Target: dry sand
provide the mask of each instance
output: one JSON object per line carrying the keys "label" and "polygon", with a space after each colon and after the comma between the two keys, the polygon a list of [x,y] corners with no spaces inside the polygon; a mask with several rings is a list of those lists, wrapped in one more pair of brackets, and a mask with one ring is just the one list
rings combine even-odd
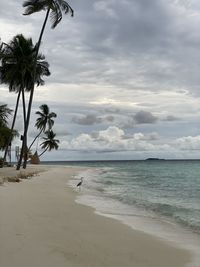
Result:
{"label": "dry sand", "polygon": [[5,267],[103,267],[183,267],[191,260],[189,252],[174,247],[145,233],[133,230],[127,226],[122,224],[118,221],[95,214],[93,209],[76,203],[75,200],[76,194],[67,184],[67,180],[78,171],[78,169],[67,167],[58,167],[45,167],[48,171],[42,173],[38,176],[20,183],[5,183],[0,188],[0,266]]}
{"label": "dry sand", "polygon": [[22,168],[22,169],[18,171],[16,171],[16,167],[8,167],[0,168],[0,185],[4,184],[6,182],[19,182],[23,179],[29,178],[37,175],[41,172],[45,171],[46,170],[45,166],[36,165],[38,166],[30,165],[28,165],[26,170]]}

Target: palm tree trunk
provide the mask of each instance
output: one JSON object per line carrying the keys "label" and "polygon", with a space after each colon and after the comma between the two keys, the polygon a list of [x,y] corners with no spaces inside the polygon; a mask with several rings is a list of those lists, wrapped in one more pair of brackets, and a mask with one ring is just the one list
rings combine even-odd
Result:
{"label": "palm tree trunk", "polygon": [[48,149],[48,147],[39,155],[38,156],[38,157],[42,156]]}
{"label": "palm tree trunk", "polygon": [[21,91],[22,91],[20,87],[18,94],[16,103],[15,110],[12,123],[11,127],[11,131],[8,143],[7,142],[6,148],[4,153],[3,162],[3,167],[5,162],[6,161],[6,157],[8,152],[9,145],[12,139],[12,135],[16,119],[18,109],[20,96],[21,95]]}
{"label": "palm tree trunk", "polygon": [[26,121],[26,111],[25,98],[25,93],[23,88],[22,91],[22,98],[23,112],[24,123],[24,127],[25,127]]}
{"label": "palm tree trunk", "polygon": [[36,72],[37,57],[39,52],[39,50],[41,43],[42,38],[47,21],[49,16],[50,11],[50,7],[47,11],[43,25],[41,31],[37,45],[35,59],[35,65],[34,69],[33,82],[32,89],[30,93],[30,95],[28,107],[26,123],[24,131],[24,136],[22,144],[22,147],[19,160],[16,169],[19,170],[21,165],[23,156],[23,152],[25,148],[26,145],[27,135],[29,124],[31,111],[33,99],[34,91],[35,80]]}
{"label": "palm tree trunk", "polygon": [[[25,93],[23,88],[22,91],[22,99],[23,111],[24,123],[24,127],[25,129],[26,121],[26,110],[25,97]],[[24,170],[26,168],[27,150],[27,137],[26,135],[25,144],[25,148],[23,152],[24,158],[24,162],[23,166]],[[24,89],[24,86],[23,87]]]}

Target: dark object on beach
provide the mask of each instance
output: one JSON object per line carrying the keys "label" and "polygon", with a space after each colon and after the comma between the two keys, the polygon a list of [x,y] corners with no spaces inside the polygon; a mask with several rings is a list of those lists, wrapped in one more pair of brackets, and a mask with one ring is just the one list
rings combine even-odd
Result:
{"label": "dark object on beach", "polygon": [[39,164],[40,162],[40,161],[37,151],[32,155],[30,156],[31,160],[30,161],[31,164]]}
{"label": "dark object on beach", "polygon": [[81,177],[81,181],[77,184],[77,188],[78,186],[80,188],[83,182],[83,177]]}

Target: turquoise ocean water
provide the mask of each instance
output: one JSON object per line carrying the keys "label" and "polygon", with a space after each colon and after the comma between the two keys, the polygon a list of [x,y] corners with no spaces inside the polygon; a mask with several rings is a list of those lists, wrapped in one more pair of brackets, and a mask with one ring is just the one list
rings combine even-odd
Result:
{"label": "turquoise ocean water", "polygon": [[[186,267],[200,267],[200,169],[200,160],[151,160],[147,161],[125,161],[71,162],[50,162],[50,164],[62,165],[66,166],[85,167],[67,183],[77,192],[76,202],[93,207],[96,213],[118,220],[134,229],[147,233],[172,244],[190,251],[192,256],[191,261]],[[84,177],[81,192],[76,186],[82,176]]]}
{"label": "turquoise ocean water", "polygon": [[[108,213],[110,204],[110,212],[123,215],[138,215],[158,216],[162,218],[181,225],[199,234],[200,234],[200,161],[196,160],[176,161],[161,160],[149,161],[131,161],[73,162],[57,162],[57,164],[90,167],[90,169],[82,173],[84,179],[82,191],[91,196],[90,201],[101,202],[102,209],[105,208]],[[73,182],[75,186],[76,181]]]}

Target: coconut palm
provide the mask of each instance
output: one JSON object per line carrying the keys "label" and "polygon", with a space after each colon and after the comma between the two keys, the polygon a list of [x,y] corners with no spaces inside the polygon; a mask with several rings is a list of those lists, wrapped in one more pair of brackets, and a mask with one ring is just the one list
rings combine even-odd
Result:
{"label": "coconut palm", "polygon": [[[62,19],[62,15],[63,11],[66,14],[71,14],[72,17],[73,15],[73,10],[69,4],[66,1],[62,0],[28,0],[23,2],[23,7],[25,7],[24,15],[30,15],[37,12],[44,10],[46,13],[45,17],[39,37],[37,45],[36,55],[36,59],[39,52],[40,47],[43,35],[49,15],[52,22],[52,28],[54,29],[59,23]],[[24,132],[24,137],[22,147],[22,151],[20,157],[20,159],[22,159],[23,153],[23,151],[26,146],[25,142],[27,135],[29,124],[33,98],[34,92],[34,84],[31,90],[28,107],[27,114],[27,118],[25,127]],[[20,169],[20,161],[16,169]],[[32,75],[35,76],[36,72],[35,70]]]}
{"label": "coconut palm", "polygon": [[[6,148],[8,141],[11,141],[13,137],[17,135],[17,132],[13,130],[12,133],[8,126],[8,122],[9,116],[10,114],[11,116],[12,110],[8,108],[6,104],[3,105],[0,105],[0,150],[2,150]],[[10,136],[11,136],[11,140],[10,140]]]}
{"label": "coconut palm", "polygon": [[44,150],[39,156],[39,157],[43,155],[47,150],[50,151],[53,149],[56,149],[57,150],[59,146],[58,143],[59,145],[59,141],[60,140],[56,139],[55,140],[56,134],[51,130],[45,132],[46,137],[43,137],[44,142],[40,143],[42,144],[40,145],[43,150],[44,148]]}
{"label": "coconut palm", "polygon": [[[50,16],[52,22],[52,26],[50,27],[54,28],[57,26],[62,19],[62,12],[64,12],[66,14],[70,13],[72,17],[73,15],[73,10],[69,4],[66,1],[62,0],[26,0],[28,1],[24,1],[23,6],[25,9],[24,15],[28,15],[45,10],[46,12],[45,20],[47,20],[50,14]],[[44,25],[43,23],[43,27],[45,28],[46,24]]]}
{"label": "coconut palm", "polygon": [[36,119],[35,127],[36,126],[39,131],[39,132],[29,147],[29,151],[36,140],[37,140],[42,133],[43,132],[45,132],[48,127],[48,130],[51,130],[54,124],[54,122],[55,121],[52,119],[57,117],[56,113],[52,112],[50,112],[48,105],[44,104],[39,107],[41,111],[37,111],[36,114],[40,116]]}
{"label": "coconut palm", "polygon": [[[0,69],[0,75],[1,83],[6,83],[9,87],[10,92],[18,92],[21,88],[27,91],[30,91],[33,85],[33,74],[36,52],[36,47],[33,43],[31,38],[26,38],[21,34],[14,37],[8,44],[4,43],[2,48],[0,52],[0,59],[2,63]],[[36,66],[36,72],[35,83],[38,85],[43,85],[44,83],[42,76],[46,75],[47,76],[51,74],[48,69],[49,65],[44,59],[45,59],[44,55],[39,54],[41,55],[37,55]]]}
{"label": "coconut palm", "polygon": [[[18,134],[16,130],[13,130],[12,133],[10,128],[6,126],[1,126],[0,124],[0,150],[2,150],[6,149],[7,145],[7,144],[10,140],[10,142],[12,141],[14,137],[18,136]],[[10,138],[11,135],[11,140]]]}
{"label": "coconut palm", "polygon": [[[34,83],[38,85],[42,85],[45,83],[41,76],[49,76],[50,74],[48,67],[49,67],[48,62],[44,61],[45,57],[40,54],[37,55],[37,59],[35,62],[36,54],[36,47],[33,43],[31,38],[27,39],[21,34],[14,37],[9,44],[3,43],[0,52],[0,58],[1,62],[0,71],[0,82],[9,85],[9,92],[15,92],[18,94],[15,109],[11,130],[11,133],[14,127],[18,108],[19,104],[20,95],[22,94],[23,105],[24,123],[26,122],[26,111],[25,102],[24,91],[30,91]],[[4,156],[5,161],[8,148],[7,146]],[[35,77],[32,76],[35,69]],[[10,142],[6,145],[8,146]],[[26,142],[26,138],[24,141]]]}
{"label": "coconut palm", "polygon": [[2,104],[1,106],[0,104],[0,126],[7,126],[8,122],[8,118],[9,116],[12,112],[12,110],[8,108],[6,104]]}

